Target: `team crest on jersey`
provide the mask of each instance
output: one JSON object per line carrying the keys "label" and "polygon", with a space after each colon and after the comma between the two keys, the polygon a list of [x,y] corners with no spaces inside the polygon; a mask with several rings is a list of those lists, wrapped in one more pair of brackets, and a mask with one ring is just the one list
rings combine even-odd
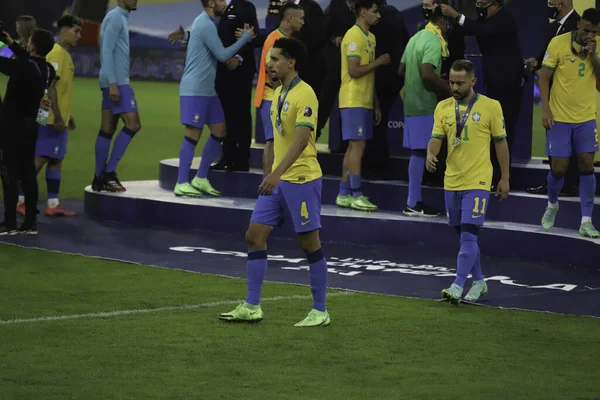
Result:
{"label": "team crest on jersey", "polygon": [[472,120],[475,122],[479,122],[481,118],[481,114],[479,112],[475,112],[472,117]]}
{"label": "team crest on jersey", "polygon": [[304,116],[307,117],[311,117],[312,115],[312,109],[308,106],[304,108]]}
{"label": "team crest on jersey", "polygon": [[283,106],[283,110],[286,112],[288,111],[289,107],[289,102],[286,101]]}
{"label": "team crest on jersey", "polygon": [[197,113],[195,114],[194,115],[194,122],[198,122],[199,120],[199,114]]}

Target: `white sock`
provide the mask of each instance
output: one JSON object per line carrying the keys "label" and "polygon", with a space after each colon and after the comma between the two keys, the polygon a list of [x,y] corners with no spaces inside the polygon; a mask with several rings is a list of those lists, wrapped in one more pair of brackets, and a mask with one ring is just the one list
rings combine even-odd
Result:
{"label": "white sock", "polygon": [[582,225],[587,222],[591,223],[592,222],[592,218],[590,217],[582,217],[581,223]]}
{"label": "white sock", "polygon": [[25,200],[24,196],[20,196],[22,195],[18,196],[18,203],[17,205],[23,204],[25,201]]}
{"label": "white sock", "polygon": [[552,203],[548,202],[548,208],[558,208],[558,202],[554,203]]}
{"label": "white sock", "polygon": [[54,208],[58,206],[59,205],[59,201],[58,198],[53,198],[55,199],[48,199],[47,204],[49,208]]}

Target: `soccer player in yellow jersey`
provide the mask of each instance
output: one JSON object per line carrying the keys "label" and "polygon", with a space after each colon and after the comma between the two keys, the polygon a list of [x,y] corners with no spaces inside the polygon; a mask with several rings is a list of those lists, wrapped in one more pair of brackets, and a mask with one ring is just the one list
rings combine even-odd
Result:
{"label": "soccer player in yellow jersey", "polygon": [[366,141],[372,138],[374,123],[378,124],[381,118],[381,114],[374,87],[374,71],[377,67],[391,63],[389,54],[385,54],[375,59],[376,38],[369,30],[371,26],[379,21],[379,0],[357,0],[355,3],[356,23],[344,36],[341,45],[342,80],[339,95],[339,101],[342,136],[343,140],[350,140],[343,162],[343,169],[339,193],[336,199],[336,204],[341,207],[367,211],[374,211],[378,208],[364,196],[361,190],[361,164]]}
{"label": "soccer player in yellow jersey", "polygon": [[[83,23],[80,18],[70,15],[65,15],[58,20],[57,24],[59,31],[59,39],[50,52],[46,57],[47,62],[51,64],[56,70],[55,84],[49,89],[49,96],[52,103],[51,111],[46,126],[40,126],[37,140],[35,165],[38,172],[46,165],[46,178],[48,197],[45,215],[50,216],[74,216],[75,214],[61,206],[58,198],[61,180],[62,161],[66,155],[69,130],[73,130],[77,127],[71,113],[72,108],[74,72],[75,68],[70,53],[71,48],[76,46],[81,37]],[[24,193],[20,192],[17,210],[21,215],[25,215]]]}
{"label": "soccer player in yellow jersey", "polygon": [[314,301],[312,309],[306,318],[294,325],[300,327],[313,327],[330,325],[330,318],[326,308],[327,264],[319,237],[321,204],[322,172],[316,156],[316,134],[318,102],[313,89],[299,78],[297,70],[306,59],[306,49],[297,39],[281,38],[275,42],[270,58],[269,67],[282,83],[275,91],[270,117],[274,127],[274,157],[273,171],[267,175],[259,187],[259,196],[254,209],[246,236],[248,247],[247,278],[247,299],[233,311],[219,315],[220,320],[257,322],[263,319],[263,312],[260,306],[260,292],[267,270],[267,240],[272,230],[287,220],[292,223],[310,267],[310,283]]}
{"label": "soccer player in yellow jersey", "polygon": [[473,285],[464,300],[475,301],[488,292],[481,270],[478,237],[479,228],[483,225],[486,212],[488,208],[493,169],[490,157],[490,144],[493,139],[502,174],[497,186],[496,194],[502,201],[507,198],[509,191],[509,153],[506,137],[505,123],[500,103],[483,95],[475,93],[473,89],[476,81],[474,64],[467,60],[457,60],[451,67],[449,81],[453,97],[440,102],[435,109],[433,133],[428,146],[426,165],[427,169],[432,172],[436,171],[437,157],[445,139],[448,147],[447,166],[445,174],[445,198],[447,215],[450,226],[454,227],[460,236],[460,247],[457,263],[457,272],[455,280],[451,287],[442,291],[442,296],[456,305],[460,302],[467,277],[471,272],[473,278]]}
{"label": "soccer player in yellow jersey", "polygon": [[552,39],[545,54],[539,76],[539,84],[543,110],[543,125],[547,129],[546,142],[546,154],[551,157],[551,170],[547,176],[548,194],[548,205],[540,223],[547,231],[553,227],[558,209],[558,197],[564,182],[564,175],[567,169],[570,157],[573,151],[577,154],[580,173],[579,191],[580,195],[582,218],[579,232],[582,237],[600,238],[600,232],[592,225],[592,215],[596,185],[594,170],[594,156],[599,148],[599,140],[596,123],[596,79],[600,77],[600,62],[597,45],[600,40],[597,35],[600,30],[600,11],[592,8],[585,11],[578,25],[578,30],[561,35]]}
{"label": "soccer player in yellow jersey", "polygon": [[[272,103],[274,90],[279,84],[268,72],[268,65],[270,58],[270,53],[276,40],[282,37],[291,37],[292,34],[301,30],[304,25],[304,12],[302,7],[292,2],[288,2],[281,7],[279,28],[269,34],[265,40],[262,51],[260,62],[254,102],[255,107],[257,107],[262,119],[263,128],[266,142],[263,154],[263,168],[265,177],[271,172],[274,157],[273,146],[273,142],[274,134],[270,116],[270,111]],[[241,34],[239,28],[235,35]]]}

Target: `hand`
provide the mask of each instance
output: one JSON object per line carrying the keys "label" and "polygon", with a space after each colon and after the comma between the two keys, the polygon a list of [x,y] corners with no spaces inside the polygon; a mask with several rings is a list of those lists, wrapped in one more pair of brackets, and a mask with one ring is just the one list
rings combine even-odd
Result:
{"label": "hand", "polygon": [[235,35],[236,39],[240,39],[242,36],[244,32],[244,29],[240,28],[237,28],[235,32]]}
{"label": "hand", "polygon": [[11,46],[14,42],[14,41],[8,32],[4,31],[1,31],[0,34],[0,41],[4,42],[6,45]]}
{"label": "hand", "polygon": [[496,193],[496,197],[500,197],[499,201],[501,202],[507,199],[509,194],[510,188],[509,180],[504,178],[499,181],[499,182],[497,186]]}
{"label": "hand", "polygon": [[432,155],[428,155],[426,161],[426,167],[428,171],[433,173],[434,172],[437,170],[437,166],[438,160],[436,156]]}
{"label": "hand", "polygon": [[184,39],[185,37],[185,32],[184,28],[180,25],[178,30],[174,31],[169,34],[167,39],[169,44],[170,43],[175,43]]}
{"label": "hand", "polygon": [[543,110],[542,119],[542,123],[545,129],[548,130],[552,129],[554,127],[555,123],[552,111],[548,108],[547,110],[545,109]]}
{"label": "hand", "polygon": [[53,127],[56,132],[62,132],[65,130],[66,126],[65,122],[64,121],[60,116],[59,118],[55,118]]}
{"label": "hand", "polygon": [[75,130],[77,126],[75,121],[73,117],[70,117],[68,124],[69,131],[71,131]]}
{"label": "hand", "polygon": [[454,19],[458,17],[460,14],[452,7],[446,4],[442,4],[440,5],[442,12],[442,14],[447,17]]}
{"label": "hand", "polygon": [[537,59],[533,58],[530,58],[525,61],[525,67],[526,67],[528,71],[534,71],[538,66],[539,65]]}
{"label": "hand", "polygon": [[382,116],[380,106],[377,104],[374,109],[375,125],[378,126],[381,122]]}
{"label": "hand", "polygon": [[109,88],[109,98],[112,102],[117,103],[120,101],[120,93],[117,84],[111,84]]}
{"label": "hand", "polygon": [[248,24],[244,24],[244,28],[243,30],[249,33],[253,38],[256,37],[255,30],[254,32],[254,27]]}
{"label": "hand", "polygon": [[338,48],[339,46],[340,48],[341,43],[343,39],[343,37],[336,37],[334,38],[334,42]]}
{"label": "hand", "polygon": [[595,37],[591,39],[586,43],[586,49],[587,49],[589,54],[592,55],[596,53],[597,43]]}
{"label": "hand", "polygon": [[231,71],[235,70],[240,64],[240,60],[237,57],[233,57],[227,61],[226,64],[227,69]]}
{"label": "hand", "polygon": [[279,182],[280,177],[276,174],[272,172],[264,178],[258,189],[258,193],[263,196],[271,195],[277,186]]}
{"label": "hand", "polygon": [[386,53],[377,58],[377,63],[378,61],[379,65],[389,65],[391,62],[390,54]]}

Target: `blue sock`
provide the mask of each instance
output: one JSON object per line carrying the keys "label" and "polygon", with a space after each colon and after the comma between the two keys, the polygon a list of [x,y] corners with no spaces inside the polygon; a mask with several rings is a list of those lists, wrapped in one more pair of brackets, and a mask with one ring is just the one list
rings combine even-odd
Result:
{"label": "blue sock", "polygon": [[218,158],[221,153],[222,144],[224,137],[220,138],[215,136],[211,134],[206,143],[203,149],[200,166],[198,170],[197,177],[200,178],[207,178],[210,167],[213,161]]}
{"label": "blue sock", "polygon": [[472,233],[463,231],[461,234],[461,245],[457,261],[457,274],[454,283],[462,288],[464,286],[468,276],[475,264],[477,258],[478,250],[477,235]]}
{"label": "blue sock", "polygon": [[111,155],[106,168],[106,172],[115,172],[119,163],[125,152],[128,146],[136,133],[126,127],[124,127],[119,133],[114,143]]}
{"label": "blue sock", "polygon": [[259,305],[260,301],[262,284],[267,272],[267,251],[265,250],[248,251],[247,274],[247,290],[246,303],[253,305]]}
{"label": "blue sock", "polygon": [[186,136],[184,139],[180,149],[179,158],[178,180],[178,184],[188,183],[189,179],[189,174],[190,168],[193,160],[196,144],[197,146],[197,141]]}
{"label": "blue sock", "polygon": [[105,169],[107,160],[109,155],[112,136],[100,130],[96,140],[95,149],[95,155],[96,163],[95,172],[95,176],[100,176]]}
{"label": "blue sock", "polygon": [[478,247],[477,248],[477,255],[474,266],[473,267],[471,271],[473,281],[478,281],[483,280],[483,278],[480,260],[480,251]]}
{"label": "blue sock", "polygon": [[558,201],[559,194],[563,186],[564,182],[564,176],[560,178],[555,177],[550,170],[547,176],[547,181],[548,199],[551,204],[556,204]]}
{"label": "blue sock", "polygon": [[421,192],[423,175],[425,166],[425,157],[420,153],[413,151],[411,154],[409,163],[408,172],[409,177],[408,200],[407,205],[410,207],[415,207],[418,202],[421,202],[422,198]]}
{"label": "blue sock", "polygon": [[589,171],[591,172],[581,173],[579,187],[579,192],[581,204],[581,209],[582,217],[587,217],[591,218],[594,204],[594,200],[596,188],[596,179],[593,171]]}
{"label": "blue sock", "polygon": [[46,171],[46,179],[48,194],[48,199],[57,199],[59,192],[61,180],[61,170],[51,170],[47,168]]}
{"label": "blue sock", "polygon": [[359,197],[363,195],[362,191],[361,190],[361,177],[352,173],[349,172],[349,177],[351,189],[354,198],[355,197]]}
{"label": "blue sock", "polygon": [[343,195],[345,196],[350,195],[352,194],[351,189],[351,185],[349,181],[345,181],[341,180],[340,183],[339,195]]}
{"label": "blue sock", "polygon": [[307,260],[309,264],[311,290],[313,298],[313,309],[324,312],[326,309],[326,300],[327,280],[328,268],[326,259],[323,250],[320,249],[312,253],[307,253]]}

